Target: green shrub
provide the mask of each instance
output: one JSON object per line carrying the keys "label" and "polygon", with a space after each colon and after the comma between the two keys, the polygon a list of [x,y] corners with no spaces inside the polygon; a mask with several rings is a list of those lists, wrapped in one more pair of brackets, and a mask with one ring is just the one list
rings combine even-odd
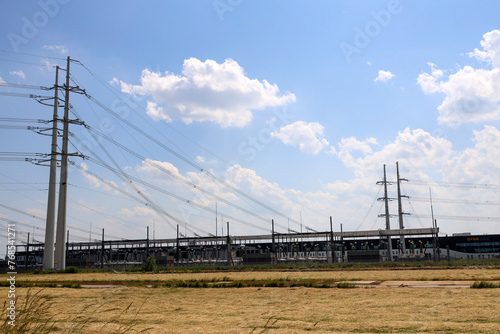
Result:
{"label": "green shrub", "polygon": [[65,273],[78,273],[78,268],[74,267],[69,267],[65,269],[64,272]]}
{"label": "green shrub", "polygon": [[358,287],[354,284],[346,282],[341,282],[337,284],[337,288],[355,288]]}
{"label": "green shrub", "polygon": [[143,264],[142,267],[142,271],[152,272],[156,271],[157,267],[156,264],[156,260],[154,256],[150,255]]}
{"label": "green shrub", "polygon": [[471,288],[481,289],[479,288],[500,288],[500,284],[496,284],[491,282],[483,281],[479,281],[481,282],[474,282],[474,284],[470,286],[472,287]]}

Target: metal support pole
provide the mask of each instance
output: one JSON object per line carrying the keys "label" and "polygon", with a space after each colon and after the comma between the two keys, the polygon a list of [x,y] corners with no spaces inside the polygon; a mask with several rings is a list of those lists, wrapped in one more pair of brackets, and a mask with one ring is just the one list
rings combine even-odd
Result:
{"label": "metal support pole", "polygon": [[335,263],[335,248],[333,232],[333,223],[332,216],[330,216],[330,236],[331,250],[332,262]]}
{"label": "metal support pole", "polygon": [[216,266],[218,263],[218,257],[219,259],[218,250],[218,225],[217,227],[218,219],[217,202],[216,203],[216,211],[215,228],[215,256],[216,256],[215,260]]}
{"label": "metal support pole", "polygon": [[[402,203],[401,198],[402,198],[400,186],[400,182],[404,180],[404,181],[408,181],[405,179],[401,179],[400,177],[399,170],[399,166],[398,162],[396,162],[397,172],[397,182],[398,202],[398,207],[399,227],[400,229],[404,229],[403,216]],[[406,251],[405,236],[401,234],[400,238],[400,242],[402,247],[401,249],[404,255],[406,255]]]}
{"label": "metal support pole", "polygon": [[[385,211],[386,229],[390,231],[390,223],[389,206],[388,202],[389,202],[387,187],[386,170],[386,166],[384,163],[384,182],[383,180],[384,188],[384,195]],[[390,261],[393,261],[392,246],[392,241],[390,236],[387,236],[388,248],[389,257]]]}
{"label": "metal support pole", "polygon": [[440,261],[441,257],[440,256],[440,252],[439,239],[438,232],[437,221],[436,219],[434,220],[435,224],[435,242],[436,256],[436,260],[439,261]]}
{"label": "metal support pole", "polygon": [[274,219],[272,219],[272,241],[271,252],[274,253],[275,253],[275,234],[274,223]]}
{"label": "metal support pole", "polygon": [[25,263],[25,269],[27,272],[28,268],[28,263],[29,251],[29,247],[30,241],[29,243],[30,233],[28,232],[27,244],[26,246]]}
{"label": "metal support pole", "polygon": [[344,225],[340,224],[341,236],[341,258],[343,263],[344,261],[344,252],[345,252],[343,236],[343,226]]}
{"label": "metal support pole", "polygon": [[54,101],[54,106],[52,126],[52,135],[51,152],[48,196],[46,222],[46,228],[44,248],[44,255],[43,264],[44,270],[49,270],[54,268],[54,250],[55,236],[56,214],[56,193],[57,171],[57,148],[58,126],[58,106],[59,102],[58,95],[59,88],[58,87],[58,78],[59,66],[56,66],[56,71]]}
{"label": "metal support pole", "polygon": [[147,226],[147,232],[146,247],[146,259],[149,255],[149,226]]}
{"label": "metal support pole", "polygon": [[[433,260],[435,261],[439,260],[437,258],[437,232],[436,230],[434,234],[433,232]],[[438,227],[437,226],[437,222],[434,218],[433,208],[432,197],[431,188],[429,188],[429,192],[431,208],[432,226],[434,228]]]}
{"label": "metal support pole", "polygon": [[450,259],[450,250],[449,246],[448,235],[446,235],[446,242],[447,256],[447,260],[449,263]]}
{"label": "metal support pole", "polygon": [[176,250],[175,257],[178,263],[180,259],[179,240],[179,226],[177,223],[177,228],[176,245]]}
{"label": "metal support pole", "polygon": [[229,221],[227,221],[227,265],[230,265],[231,263],[231,244],[229,230]]}
{"label": "metal support pole", "polygon": [[63,139],[61,159],[61,172],[59,194],[56,241],[55,264],[58,270],[64,270],[66,266],[66,254],[65,250],[66,242],[66,206],[67,190],[68,168],[68,152],[69,130],[69,106],[70,84],[70,57],[68,56],[67,61],[65,95],[64,115],[63,126]]}
{"label": "metal support pole", "polygon": [[69,232],[71,231],[67,230],[66,239],[66,259],[68,259],[69,255],[68,257],[69,253]]}
{"label": "metal support pole", "polygon": [[102,239],[101,256],[101,268],[104,268],[104,252],[105,248],[104,243],[104,227],[102,230]]}

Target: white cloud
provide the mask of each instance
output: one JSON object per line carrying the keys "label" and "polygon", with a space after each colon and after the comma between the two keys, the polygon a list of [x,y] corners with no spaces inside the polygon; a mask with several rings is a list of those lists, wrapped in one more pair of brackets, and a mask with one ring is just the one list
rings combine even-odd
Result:
{"label": "white cloud", "polygon": [[42,65],[44,65],[45,69],[44,70],[44,68],[40,68],[43,73],[46,68],[47,71],[48,69],[49,71],[53,69],[58,65],[55,63],[51,63],[47,58],[46,60],[45,58],[40,61]]}
{"label": "white cloud", "polygon": [[1,76],[0,77],[0,83],[5,83],[5,82]]}
{"label": "white cloud", "polygon": [[492,65],[492,69],[476,69],[470,66],[465,66],[454,74],[449,75],[447,79],[440,80],[443,76],[444,72],[431,63],[431,73],[421,73],[416,80],[425,94],[444,93],[446,97],[438,108],[439,113],[438,122],[452,126],[464,123],[482,122],[492,120],[500,119],[500,30],[494,30],[484,35],[481,44],[483,51],[476,49],[467,55]]}
{"label": "white cloud", "polygon": [[490,63],[496,68],[500,68],[500,30],[493,30],[483,35],[483,39],[480,43],[483,49],[484,50],[480,50],[475,48],[473,52],[468,53],[469,56],[475,58],[480,61]]}
{"label": "white cloud", "polygon": [[[295,95],[290,93],[280,94],[277,84],[270,84],[265,80],[251,79],[246,76],[243,69],[236,61],[229,59],[220,64],[212,60],[201,61],[195,58],[191,58],[184,61],[182,75],[165,72],[164,76],[146,69],[142,72],[140,85],[133,85],[120,81],[122,91],[129,94],[135,94],[152,97],[152,101],[148,101],[147,112],[153,119],[171,121],[178,118],[187,124],[194,122],[214,122],[223,127],[243,127],[251,122],[254,110],[263,109],[269,107],[283,106],[287,103],[295,101]],[[114,78],[111,83],[117,84],[118,79]]]}
{"label": "white cloud", "polygon": [[434,63],[428,62],[428,64],[431,68],[431,74],[425,73],[420,74],[417,79],[417,83],[421,86],[421,88],[425,94],[430,94],[435,93],[440,91],[440,86],[436,81],[444,75],[443,71],[436,68],[436,66]]}
{"label": "white cloud", "polygon": [[169,162],[165,162],[154,160],[149,159],[145,159],[140,167],[136,169],[141,172],[155,173],[155,175],[161,175],[162,171],[166,171],[168,173],[173,175],[180,176],[179,170],[172,164]]}
{"label": "white cloud", "polygon": [[451,159],[446,162],[446,167],[449,171],[445,177],[445,181],[452,182],[475,183],[480,184],[500,184],[500,175],[498,172],[500,169],[500,131],[496,128],[492,126],[486,126],[481,130],[473,130],[474,136],[473,140],[475,144],[474,148],[469,148],[457,154]]}
{"label": "white cloud", "polygon": [[43,49],[55,51],[59,52],[62,54],[66,54],[70,51],[64,46],[60,45],[45,45],[44,44]]}
{"label": "white cloud", "polygon": [[116,78],[111,79],[113,80],[108,81],[109,84],[113,86],[119,86],[121,85],[121,81]]}
{"label": "white cloud", "polygon": [[[358,179],[364,179],[371,175],[379,175],[382,164],[392,164],[399,160],[405,167],[405,170],[410,171],[417,179],[425,178],[421,171],[422,167],[439,166],[452,155],[452,143],[442,138],[435,138],[429,133],[421,129],[411,130],[408,128],[398,134],[394,141],[383,146],[378,151],[374,151],[372,146],[377,144],[377,139],[371,138],[361,141],[355,138],[344,138],[337,144],[338,148],[336,153],[346,167],[353,168],[354,173]],[[363,154],[355,158],[353,151],[358,151]]]}
{"label": "white cloud", "polygon": [[308,154],[319,154],[324,148],[328,147],[329,143],[323,136],[324,127],[320,124],[316,122],[307,123],[302,121],[298,121],[296,122],[282,127],[279,132],[275,132],[271,133],[271,136],[279,139],[286,145],[294,147],[298,146],[301,151]]}
{"label": "white cloud", "polygon": [[196,156],[195,161],[195,162],[200,163],[202,163],[213,164],[217,162],[216,160],[207,160],[207,158],[202,156]]}
{"label": "white cloud", "polygon": [[333,145],[331,153],[336,154],[342,161],[345,165],[351,167],[355,164],[355,160],[352,154],[353,151],[361,151],[363,155],[368,155],[366,154],[372,153],[372,149],[370,145],[377,144],[376,138],[369,138],[363,141],[361,141],[353,137],[349,138],[342,138],[340,143],[338,143],[338,151]]}
{"label": "white cloud", "polygon": [[[403,209],[413,215],[406,218],[406,226],[412,228],[424,226],[429,227],[431,222],[421,216],[429,216],[429,190],[431,186],[433,198],[444,199],[449,202],[438,201],[434,206],[435,215],[454,216],[499,217],[493,206],[474,204],[476,203],[498,201],[499,197],[495,191],[472,187],[461,188],[439,185],[443,182],[474,184],[500,184],[500,176],[497,172],[500,168],[500,131],[492,126],[486,126],[481,131],[474,131],[474,145],[461,151],[453,150],[452,143],[446,139],[435,137],[421,129],[406,129],[398,134],[394,140],[380,147],[366,146],[367,140],[363,141],[352,138],[340,142],[338,146],[344,146],[345,154],[339,155],[346,167],[352,168],[354,179],[347,181],[336,181],[327,186],[327,191],[335,197],[342,198],[342,206],[337,205],[331,210],[346,211],[339,214],[339,219],[350,219],[349,214],[360,219],[365,213],[370,203],[375,207],[369,219],[359,224],[359,228],[381,228],[384,224],[376,216],[379,210],[383,210],[382,206],[373,200],[382,195],[372,192],[380,188],[374,184],[382,178],[382,166],[387,164],[387,177],[389,181],[395,181],[395,162],[399,161],[401,177],[409,179],[409,182],[403,184],[403,193],[411,197],[403,202]],[[438,219],[442,233],[451,233],[461,231],[470,231],[474,233],[494,232],[499,229],[489,222],[476,222],[472,228],[469,221]],[[350,150],[345,147],[357,149],[366,154],[358,158],[353,158]],[[389,188],[389,197],[395,197],[395,185]],[[393,201],[390,205],[391,214],[397,212],[396,205]],[[393,227],[397,226],[397,217],[391,223]],[[356,207],[365,208],[360,212],[354,212]],[[467,201],[472,203],[467,206],[459,201]],[[357,225],[359,220],[355,219]]]}
{"label": "white cloud", "polygon": [[[112,187],[106,183],[102,181],[91,173],[88,172],[88,167],[86,163],[82,162],[79,166],[79,168],[81,172],[84,177],[85,181],[95,188],[101,188],[107,191],[111,191]],[[107,181],[115,187],[117,187],[116,183],[112,181]]]}
{"label": "white cloud", "polygon": [[10,71],[10,74],[13,75],[17,76],[23,79],[26,79],[25,73],[21,70],[17,70],[19,71]]}
{"label": "white cloud", "polygon": [[374,82],[380,82],[378,81],[385,83],[387,82],[394,77],[396,75],[389,71],[380,70],[378,71],[378,75],[374,80]]}
{"label": "white cloud", "polygon": [[[405,212],[413,213],[406,220],[406,228],[429,227],[431,222],[417,217],[429,214],[429,203],[421,200],[412,202],[412,198],[428,199],[430,185],[434,198],[452,200],[499,201],[497,193],[468,188],[462,191],[458,188],[440,187],[438,182],[465,182],[487,184],[500,184],[500,148],[497,144],[500,140],[500,131],[492,126],[486,126],[481,130],[474,132],[474,145],[461,151],[454,150],[450,141],[432,135],[421,129],[406,129],[398,133],[392,141],[382,145],[374,138],[363,139],[345,138],[336,145],[339,158],[353,173],[352,179],[337,181],[333,172],[331,181],[318,191],[306,192],[296,189],[288,189],[261,176],[255,171],[237,164],[217,173],[209,171],[234,187],[297,221],[302,213],[304,224],[318,230],[329,230],[328,216],[333,215],[336,223],[342,222],[345,230],[377,229],[386,227],[384,220],[377,217],[384,204],[376,201],[380,194],[381,187],[375,183],[383,178],[383,165],[387,164],[387,176],[389,181],[395,181],[395,162],[399,161],[401,177],[411,180],[403,185],[403,194],[410,196],[410,201],[405,200],[403,204]],[[197,188],[191,187],[155,170],[141,167],[142,176],[159,184],[169,183],[168,191],[202,205],[212,208],[218,203],[219,214],[231,215],[260,226],[268,228],[270,219],[281,225],[277,230],[285,231],[282,226],[287,224],[287,219],[279,216],[234,193],[202,172],[179,173],[180,178],[196,184]],[[206,231],[213,218],[212,214],[193,206],[185,201],[158,199],[166,211],[171,213]],[[482,206],[438,202],[434,204],[435,215],[498,217],[496,206]],[[493,232],[496,227],[487,222],[470,227],[470,222],[441,220],[438,225],[444,233],[471,230],[476,233]],[[262,221],[195,189],[202,188],[266,218]],[[234,234],[257,233],[251,226],[231,221]],[[157,161],[158,164],[177,172],[177,167],[170,163]],[[393,184],[389,189],[389,197],[395,197],[396,188]],[[396,202],[390,202],[391,213],[397,212]],[[290,221],[290,228],[299,230],[296,223]],[[397,227],[397,218],[391,220],[392,227]],[[122,213],[131,215],[135,210],[131,210]],[[419,184],[412,181],[421,181],[429,183]]]}
{"label": "white cloud", "polygon": [[130,217],[137,216],[154,216],[156,215],[155,211],[149,208],[145,207],[135,207],[131,210],[127,208],[123,208],[119,213],[122,215]]}

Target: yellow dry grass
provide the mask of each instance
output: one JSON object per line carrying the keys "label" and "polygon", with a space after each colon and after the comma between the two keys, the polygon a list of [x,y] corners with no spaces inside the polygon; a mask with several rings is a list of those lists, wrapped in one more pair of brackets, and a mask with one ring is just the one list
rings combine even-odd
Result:
{"label": "yellow dry grass", "polygon": [[[61,333],[132,333],[147,329],[147,333],[302,333],[306,332],[323,333],[430,333],[440,332],[457,333],[500,333],[500,289],[432,288],[377,288],[335,289],[297,288],[170,288],[120,287],[103,289],[79,289],[45,288],[40,294],[50,301],[49,316]],[[20,303],[29,288],[18,288]],[[0,294],[5,296],[8,290],[2,287]],[[40,288],[32,288],[35,293]]]}
{"label": "yellow dry grass", "polygon": [[17,281],[45,282],[89,282],[96,281],[101,282],[124,281],[161,281],[159,282],[190,280],[216,280],[224,277],[234,281],[245,280],[273,280],[282,279],[305,280],[313,279],[318,280],[350,281],[354,280],[367,281],[389,281],[406,280],[410,281],[433,280],[439,280],[443,281],[450,280],[500,280],[500,269],[474,268],[458,269],[421,269],[405,270],[401,269],[357,270],[330,270],[308,271],[251,271],[204,273],[163,273],[159,274],[143,273],[87,273],[65,274],[18,274]]}

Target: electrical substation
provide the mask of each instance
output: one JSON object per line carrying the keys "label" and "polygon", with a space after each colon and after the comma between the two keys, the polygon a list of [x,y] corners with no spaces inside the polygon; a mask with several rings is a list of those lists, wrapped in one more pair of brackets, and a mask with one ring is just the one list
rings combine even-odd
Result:
{"label": "electrical substation", "polygon": [[[85,242],[69,242],[69,230],[66,223],[66,198],[68,183],[68,157],[86,157],[80,153],[69,153],[69,125],[79,125],[92,129],[80,120],[69,118],[70,105],[69,100],[70,93],[82,94],[109,112],[100,102],[94,99],[78,86],[70,86],[70,62],[78,62],[67,57],[66,84],[61,86],[57,83],[60,67],[56,67],[52,140],[50,159],[38,159],[37,164],[50,164],[50,174],[45,234],[45,242],[29,240],[29,232],[27,242],[19,242],[15,245],[17,270],[50,269],[63,270],[69,266],[80,268],[117,268],[141,266],[148,256],[154,256],[159,266],[233,266],[238,265],[319,262],[328,263],[445,260],[464,259],[487,259],[500,257],[500,235],[475,235],[468,233],[454,234],[450,236],[439,235],[439,228],[432,210],[432,196],[429,188],[432,215],[431,226],[420,228],[404,228],[404,216],[409,214],[403,212],[401,199],[409,196],[401,194],[401,183],[409,180],[400,177],[399,165],[396,161],[397,178],[395,182],[387,181],[385,164],[383,168],[383,180],[376,182],[384,189],[384,196],[377,199],[384,203],[385,212],[378,217],[385,219],[385,229],[353,231],[334,230],[331,216],[329,230],[321,232],[306,227],[307,232],[297,231],[288,228],[287,233],[277,232],[272,218],[267,223],[272,233],[257,235],[230,235],[230,220],[221,222],[227,226],[225,235],[215,235],[201,236],[195,233],[191,236],[179,234],[179,219],[170,215],[142,194],[144,202],[157,212],[177,222],[177,237],[164,239],[150,238],[149,227],[145,236],[133,240],[105,238],[104,229],[101,240],[91,239]],[[398,229],[391,228],[389,205],[390,200],[397,200],[398,208]],[[126,183],[140,182],[122,170],[97,161],[120,177]],[[230,185],[163,145],[162,147],[230,188]],[[231,188],[235,192],[275,213],[280,213],[236,189]],[[387,186],[397,183],[397,198],[389,198]],[[209,195],[217,196],[195,184],[185,182],[191,187]],[[63,120],[58,117],[58,107],[64,107]],[[129,126],[150,139],[144,131],[136,128],[129,122]],[[170,194],[175,198],[194,205],[192,201]],[[62,132],[62,143],[60,153],[57,142]],[[64,92],[64,101],[59,98],[58,91]],[[58,121],[63,123],[62,131],[57,128]],[[60,166],[60,177],[58,183],[56,172]],[[236,207],[248,214],[252,212]],[[114,114],[120,121],[127,121]],[[110,137],[102,137],[113,142]],[[122,145],[118,145],[122,149],[127,149]],[[57,191],[60,197],[56,201]],[[38,101],[48,105],[45,101]]]}

